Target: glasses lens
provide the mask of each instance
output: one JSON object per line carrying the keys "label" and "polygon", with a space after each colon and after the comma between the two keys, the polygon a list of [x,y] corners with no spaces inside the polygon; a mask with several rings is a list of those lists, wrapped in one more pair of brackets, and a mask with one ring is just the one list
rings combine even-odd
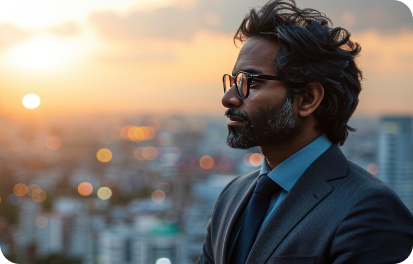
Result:
{"label": "glasses lens", "polygon": [[224,93],[225,93],[230,89],[231,85],[231,79],[230,75],[226,74],[225,74],[223,79]]}
{"label": "glasses lens", "polygon": [[245,74],[243,73],[239,73],[238,75],[237,73],[237,78],[236,82],[238,91],[241,97],[244,98],[246,97],[248,89],[247,86],[248,86],[247,82],[247,78]]}

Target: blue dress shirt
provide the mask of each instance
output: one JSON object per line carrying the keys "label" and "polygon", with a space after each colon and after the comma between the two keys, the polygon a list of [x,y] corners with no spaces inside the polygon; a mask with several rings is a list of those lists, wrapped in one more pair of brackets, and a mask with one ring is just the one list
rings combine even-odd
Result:
{"label": "blue dress shirt", "polygon": [[258,234],[260,233],[269,220],[275,213],[276,209],[289,191],[311,164],[330,147],[332,144],[325,133],[311,143],[285,160],[272,170],[269,167],[266,159],[265,158],[261,167],[260,176],[266,174],[282,188],[281,193],[274,195],[271,200],[266,216],[262,224]]}
{"label": "blue dress shirt", "polygon": [[[266,174],[282,188],[281,192],[274,195],[271,200],[270,204],[263,222],[258,233],[259,235],[264,227],[275,213],[277,208],[289,191],[311,164],[333,144],[328,138],[325,133],[319,137],[308,145],[297,152],[285,160],[272,170],[269,167],[266,159],[264,159],[259,176]],[[232,244],[230,249],[231,253],[241,228],[240,226],[235,239]]]}

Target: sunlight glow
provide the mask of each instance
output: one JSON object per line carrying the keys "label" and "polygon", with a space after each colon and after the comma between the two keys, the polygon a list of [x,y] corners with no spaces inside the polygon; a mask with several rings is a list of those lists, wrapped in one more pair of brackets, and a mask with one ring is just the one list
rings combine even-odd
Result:
{"label": "sunlight glow", "polygon": [[90,0],[86,1],[80,0],[61,0],[57,1],[53,0],[14,0],[12,1],[0,1],[0,22],[8,22],[27,29],[44,28],[70,20],[79,21],[85,20],[89,14],[95,11],[106,10],[113,10],[120,14],[126,15],[130,12],[135,10],[144,11],[149,11],[155,8],[164,7],[172,4],[176,1],[170,0],[124,0],[120,1],[116,0]]}
{"label": "sunlight glow", "polygon": [[39,35],[15,45],[6,51],[4,56],[6,63],[19,69],[24,69],[34,71],[40,71],[63,68],[72,65],[80,56],[80,48],[77,43],[62,38],[45,35]]}
{"label": "sunlight glow", "polygon": [[25,107],[29,109],[33,109],[38,107],[40,105],[40,101],[41,103],[40,97],[35,94],[28,94],[23,98],[22,102]]}

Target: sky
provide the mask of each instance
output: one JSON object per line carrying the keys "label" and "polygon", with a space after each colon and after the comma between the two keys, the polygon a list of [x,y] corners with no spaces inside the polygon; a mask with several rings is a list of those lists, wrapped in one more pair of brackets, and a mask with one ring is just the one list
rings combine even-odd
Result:
{"label": "sky", "polygon": [[[232,37],[243,17],[250,8],[262,6],[267,1],[226,0],[14,0],[0,2],[0,114],[12,117],[31,116],[55,116],[107,114],[150,114],[223,115],[224,109],[221,103],[222,93],[222,74],[231,72],[240,48],[233,45]],[[362,50],[358,63],[363,71],[365,78],[356,115],[413,114],[411,99],[413,95],[413,22],[412,13],[403,3],[392,0],[301,0],[296,3],[301,8],[310,7],[325,13],[332,19],[334,26],[344,27],[352,33],[352,40],[361,44]],[[29,110],[22,105],[24,95],[33,93],[40,97],[41,103],[38,108]]]}

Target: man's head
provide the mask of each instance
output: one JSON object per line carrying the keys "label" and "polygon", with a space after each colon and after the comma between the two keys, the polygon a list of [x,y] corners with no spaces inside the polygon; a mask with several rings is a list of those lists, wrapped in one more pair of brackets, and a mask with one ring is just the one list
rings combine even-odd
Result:
{"label": "man's head", "polygon": [[313,9],[298,9],[293,0],[277,1],[269,2],[258,11],[252,9],[245,17],[235,35],[234,40],[244,43],[232,72],[233,76],[240,71],[256,74],[278,76],[281,80],[266,80],[253,78],[248,97],[244,99],[239,98],[234,84],[222,98],[223,105],[228,108],[225,114],[235,121],[228,124],[229,132],[226,143],[233,148],[249,148],[255,146],[275,145],[283,141],[290,140],[309,131],[325,132],[332,142],[342,145],[346,139],[349,131],[355,130],[346,124],[356,108],[361,87],[362,73],[356,66],[355,58],[360,51],[360,45],[349,40],[350,35],[345,29],[328,27],[330,19]]}

